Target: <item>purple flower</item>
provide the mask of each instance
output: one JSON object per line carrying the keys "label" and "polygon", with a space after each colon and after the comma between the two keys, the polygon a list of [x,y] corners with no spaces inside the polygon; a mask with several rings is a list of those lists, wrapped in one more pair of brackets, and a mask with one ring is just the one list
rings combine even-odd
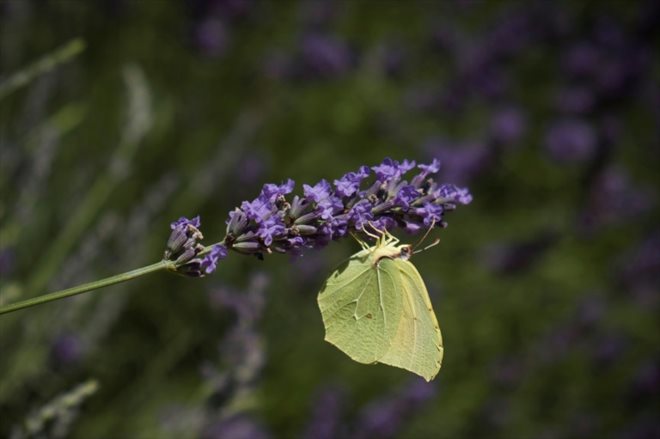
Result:
{"label": "purple flower", "polygon": [[380,165],[372,167],[380,181],[387,181],[400,178],[404,174],[415,167],[415,162],[406,160],[400,163],[387,157]]}
{"label": "purple flower", "polygon": [[262,189],[261,198],[267,200],[272,204],[278,197],[286,195],[292,192],[295,185],[294,181],[292,179],[288,179],[286,182],[280,185],[272,184],[265,184]]}
{"label": "purple flower", "polygon": [[329,184],[326,180],[322,180],[314,186],[312,186],[305,184],[303,185],[304,195],[308,200],[318,203],[330,196],[331,190],[332,190]]}
{"label": "purple flower", "polygon": [[318,214],[321,219],[329,221],[336,212],[343,207],[341,200],[334,196],[330,185],[326,180],[322,180],[314,186],[303,185],[305,198],[315,203],[318,209]]}
{"label": "purple flower", "polygon": [[427,176],[425,175],[437,173],[440,169],[440,162],[438,159],[434,158],[431,163],[427,165],[423,164],[419,164],[417,167],[423,171],[422,175]]}
{"label": "purple flower", "polygon": [[368,222],[373,220],[373,214],[371,213],[372,207],[371,203],[367,200],[361,200],[352,207],[348,214],[350,223],[351,221],[357,230],[362,230],[366,225],[367,227]]}
{"label": "purple flower", "polygon": [[361,166],[357,172],[350,172],[346,174],[338,180],[334,180],[334,184],[336,189],[336,194],[343,197],[349,197],[357,192],[363,180],[369,176],[370,172],[369,168],[365,166]]}
{"label": "purple flower", "polygon": [[177,220],[173,222],[172,222],[170,226],[172,230],[174,230],[178,228],[184,228],[188,226],[189,225],[191,225],[196,228],[199,228],[201,224],[199,215],[195,217],[191,219],[189,219],[185,217],[181,217]]}
{"label": "purple flower", "polygon": [[472,196],[467,188],[460,188],[452,184],[442,184],[437,191],[437,196],[440,198],[453,201],[464,205],[469,204],[472,200]]}
{"label": "purple flower", "polygon": [[425,203],[422,207],[415,209],[415,213],[423,219],[423,224],[428,227],[432,224],[441,224],[443,210],[442,206],[431,203]]}
{"label": "purple flower", "polygon": [[241,204],[241,209],[246,215],[248,219],[261,223],[260,222],[269,217],[272,211],[272,203],[260,196],[252,201],[251,202],[245,201]]}
{"label": "purple flower", "polygon": [[212,247],[210,252],[204,256],[201,262],[201,267],[204,274],[210,274],[216,270],[218,262],[223,259],[228,255],[227,248],[223,245],[217,244]]}
{"label": "purple flower", "polygon": [[406,184],[401,187],[396,194],[393,200],[394,205],[406,209],[408,209],[411,203],[419,197],[419,193],[416,187],[412,185]]}
{"label": "purple flower", "polygon": [[258,230],[257,234],[264,242],[265,246],[270,246],[273,242],[273,240],[283,235],[285,231],[285,227],[284,226],[279,218],[275,216],[271,216],[271,217],[261,223]]}

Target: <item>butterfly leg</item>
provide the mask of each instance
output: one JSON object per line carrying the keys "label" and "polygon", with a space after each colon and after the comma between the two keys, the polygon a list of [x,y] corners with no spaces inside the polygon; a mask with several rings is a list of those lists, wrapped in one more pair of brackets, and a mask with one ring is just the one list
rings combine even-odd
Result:
{"label": "butterfly leg", "polygon": [[390,245],[395,245],[399,243],[400,242],[398,238],[397,238],[386,230],[384,233],[385,235],[386,241],[385,239],[385,244]]}
{"label": "butterfly leg", "polygon": [[[374,222],[369,221],[368,223],[378,237],[378,244],[381,245],[385,244],[389,242],[389,238],[387,237],[392,236],[386,231],[388,230],[382,230],[377,227],[372,223]],[[373,236],[375,235],[370,235]]]}
{"label": "butterfly leg", "polygon": [[380,237],[379,242],[380,245],[395,245],[399,243],[399,239],[394,236],[386,230],[381,230],[376,227],[371,221],[369,224]]}
{"label": "butterfly leg", "polygon": [[351,232],[351,236],[355,239],[362,248],[364,250],[365,250],[369,249],[369,245],[363,241],[358,238],[355,234]]}
{"label": "butterfly leg", "polygon": [[381,233],[380,234],[376,234],[368,232],[364,226],[363,224],[361,230],[367,235],[377,240],[378,241],[380,241],[382,237],[383,236],[381,231],[376,228],[369,222],[369,224],[377,233]]}

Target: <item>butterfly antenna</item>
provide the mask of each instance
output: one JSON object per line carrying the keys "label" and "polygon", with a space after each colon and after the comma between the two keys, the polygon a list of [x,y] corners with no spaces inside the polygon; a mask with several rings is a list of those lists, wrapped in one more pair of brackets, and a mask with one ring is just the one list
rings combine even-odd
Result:
{"label": "butterfly antenna", "polygon": [[413,252],[413,254],[416,254],[427,250],[439,244],[440,242],[440,238],[436,238],[432,243],[421,249]]}
{"label": "butterfly antenna", "polygon": [[[433,228],[435,224],[435,219],[434,219],[423,236],[422,237],[413,247],[413,249],[418,247],[418,246],[422,244],[422,243],[428,236],[430,232]],[[432,246],[436,244],[431,245]]]}

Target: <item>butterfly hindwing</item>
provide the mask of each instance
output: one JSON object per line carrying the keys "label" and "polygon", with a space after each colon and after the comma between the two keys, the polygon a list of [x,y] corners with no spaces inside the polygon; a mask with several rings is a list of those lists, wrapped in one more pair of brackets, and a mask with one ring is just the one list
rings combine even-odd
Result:
{"label": "butterfly hindwing", "polygon": [[400,259],[384,259],[380,261],[378,268],[386,274],[384,278],[394,283],[393,289],[402,297],[402,314],[396,334],[389,349],[379,362],[402,368],[417,374],[429,381],[436,376],[441,366],[443,354],[442,340],[439,326],[432,307],[425,284],[413,264],[408,261]]}

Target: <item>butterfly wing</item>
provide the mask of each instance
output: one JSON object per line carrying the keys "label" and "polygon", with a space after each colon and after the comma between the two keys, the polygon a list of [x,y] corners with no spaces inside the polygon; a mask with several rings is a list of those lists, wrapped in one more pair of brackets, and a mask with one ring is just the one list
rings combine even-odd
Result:
{"label": "butterfly wing", "polygon": [[373,363],[380,360],[388,351],[399,330],[399,321],[403,313],[403,297],[398,290],[398,284],[390,279],[391,275],[379,269],[373,264],[370,250],[363,250],[353,256],[327,279],[318,296],[318,302],[326,332],[325,340],[336,346],[356,361],[362,363]]}
{"label": "butterfly wing", "polygon": [[440,369],[443,356],[443,346],[439,326],[425,285],[419,273],[411,262],[397,258],[395,259],[382,259],[378,265],[378,270],[382,271],[383,287],[387,290],[394,290],[396,294],[402,297],[402,311],[397,330],[390,347],[383,357],[379,358],[379,362],[402,368],[417,374],[429,381],[435,377]]}

